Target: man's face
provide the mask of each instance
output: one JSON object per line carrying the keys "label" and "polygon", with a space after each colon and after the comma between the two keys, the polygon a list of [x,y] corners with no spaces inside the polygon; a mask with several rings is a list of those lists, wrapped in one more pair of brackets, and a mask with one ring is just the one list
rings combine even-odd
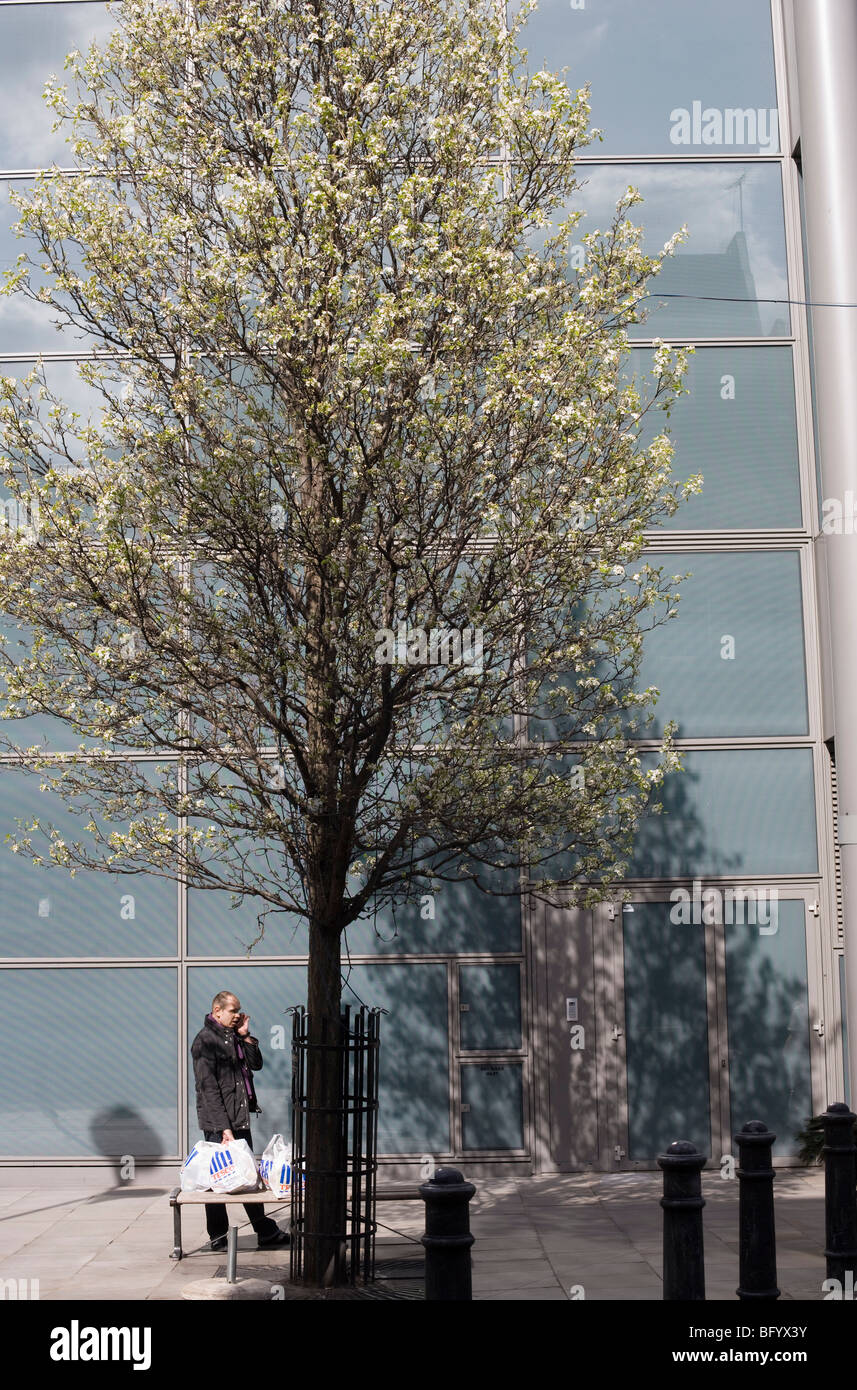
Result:
{"label": "man's face", "polygon": [[239,1000],[232,995],[225,1005],[216,1006],[211,1010],[216,1021],[226,1028],[235,1028],[241,1013]]}

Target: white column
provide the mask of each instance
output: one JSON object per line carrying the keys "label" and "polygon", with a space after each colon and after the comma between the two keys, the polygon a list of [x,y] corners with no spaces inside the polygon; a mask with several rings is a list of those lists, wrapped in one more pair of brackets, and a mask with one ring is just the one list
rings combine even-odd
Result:
{"label": "white column", "polygon": [[[806,246],[812,301],[857,304],[857,3],[853,0],[795,0],[794,13],[806,222]],[[840,815],[839,828],[844,895],[846,987],[849,1004],[848,1033],[852,1104],[857,1100],[857,534],[843,534],[824,537],[829,596],[833,713]],[[824,498],[838,499],[844,510],[848,493],[857,499],[857,308],[812,307],[812,318],[821,473]]]}

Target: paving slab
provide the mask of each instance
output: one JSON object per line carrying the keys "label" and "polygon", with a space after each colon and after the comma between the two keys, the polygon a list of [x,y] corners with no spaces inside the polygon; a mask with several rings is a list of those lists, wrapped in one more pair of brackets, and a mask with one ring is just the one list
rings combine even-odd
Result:
{"label": "paving slab", "polygon": [[[474,1243],[474,1300],[569,1301],[572,1286],[584,1286],[586,1300],[659,1300],[661,1296],[662,1221],[660,1173],[547,1175],[481,1183],[470,1209]],[[91,1175],[82,1190],[8,1183],[0,1189],[0,1278],[39,1278],[42,1299],[180,1300],[188,1282],[225,1277],[224,1255],[203,1250],[208,1241],[203,1211],[194,1208],[183,1213],[184,1260],[172,1262],[173,1226],[168,1194],[176,1184],[171,1172],[160,1189],[149,1179],[141,1186],[111,1184],[98,1190]],[[779,1282],[783,1299],[822,1299],[824,1226],[822,1171],[778,1173],[775,1189],[778,1228]],[[716,1170],[703,1176],[707,1292],[710,1300],[734,1300],[738,1276],[738,1185],[724,1183]],[[379,1205],[378,1260],[422,1257],[423,1205],[404,1201]],[[239,1229],[238,1275],[269,1277],[271,1254],[256,1249],[255,1236],[242,1208],[229,1214]],[[282,1223],[288,1212],[272,1203],[269,1209]],[[287,1255],[280,1276],[288,1279]]]}
{"label": "paving slab", "polygon": [[560,1288],[519,1288],[497,1291],[491,1291],[477,1290],[474,1286],[473,1301],[569,1301],[569,1295]]}

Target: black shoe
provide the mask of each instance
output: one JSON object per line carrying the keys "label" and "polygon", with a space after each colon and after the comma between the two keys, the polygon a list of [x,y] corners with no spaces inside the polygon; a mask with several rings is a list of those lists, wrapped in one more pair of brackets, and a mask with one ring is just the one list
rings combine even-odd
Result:
{"label": "black shoe", "polygon": [[219,1253],[227,1250],[228,1237],[225,1235],[211,1239],[207,1248],[212,1252]]}
{"label": "black shoe", "polygon": [[290,1245],[290,1234],[278,1228],[275,1235],[268,1237],[258,1237],[257,1249],[266,1249],[281,1246],[286,1246]]}

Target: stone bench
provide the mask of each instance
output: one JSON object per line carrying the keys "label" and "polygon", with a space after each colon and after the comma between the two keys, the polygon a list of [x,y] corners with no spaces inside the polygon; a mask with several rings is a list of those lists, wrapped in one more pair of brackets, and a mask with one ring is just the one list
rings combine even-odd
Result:
{"label": "stone bench", "polygon": [[[182,1207],[192,1205],[204,1205],[208,1203],[235,1204],[258,1204],[287,1207],[290,1213],[290,1198],[276,1199],[269,1189],[223,1194],[210,1191],[182,1191],[179,1186],[170,1191],[169,1200],[173,1212],[174,1246],[170,1259],[181,1260],[183,1256],[181,1222]],[[376,1188],[376,1201],[419,1200],[419,1183],[406,1183],[382,1185]]]}

